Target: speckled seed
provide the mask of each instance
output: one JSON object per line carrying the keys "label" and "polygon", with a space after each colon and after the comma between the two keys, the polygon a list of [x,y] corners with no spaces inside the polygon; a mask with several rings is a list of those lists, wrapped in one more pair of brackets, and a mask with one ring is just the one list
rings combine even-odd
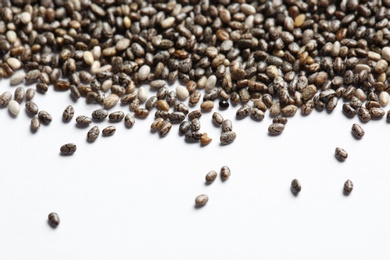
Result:
{"label": "speckled seed", "polygon": [[58,226],[60,223],[60,219],[57,213],[53,212],[49,214],[48,217],[49,224],[54,227]]}
{"label": "speckled seed", "polygon": [[270,135],[278,135],[282,133],[285,127],[285,125],[280,123],[274,123],[269,126],[268,131]]}
{"label": "speckled seed", "polygon": [[208,172],[205,177],[206,182],[209,183],[213,182],[217,177],[217,172],[213,170],[209,172]]}
{"label": "speckled seed", "polygon": [[124,112],[120,111],[118,111],[110,113],[108,117],[111,122],[118,122],[122,121],[125,116]]}
{"label": "speckled seed", "polygon": [[135,118],[129,113],[127,114],[126,115],[124,121],[126,127],[131,127],[133,126],[135,122]]}
{"label": "speckled seed", "polygon": [[139,69],[138,74],[139,80],[141,80],[142,81],[147,79],[150,73],[150,69],[151,70],[149,66],[148,65],[144,65]]}
{"label": "speckled seed", "polygon": [[137,94],[137,96],[141,103],[145,102],[147,100],[148,96],[147,90],[143,87],[139,87]]}
{"label": "speckled seed", "polygon": [[115,94],[112,93],[110,94],[105,98],[104,97],[103,105],[105,109],[109,109],[113,107],[117,104],[119,100],[119,96]]}
{"label": "speckled seed", "polygon": [[11,114],[16,117],[19,113],[20,111],[20,107],[19,103],[14,100],[10,100],[12,101],[9,101],[8,105],[8,109]]}
{"label": "speckled seed", "polygon": [[67,143],[69,144],[65,144],[61,146],[60,150],[61,154],[66,155],[70,155],[74,153],[77,149],[77,146],[73,143]]}
{"label": "speckled seed", "polygon": [[95,126],[93,127],[88,131],[87,136],[87,141],[89,142],[93,142],[97,139],[100,134],[100,128],[99,130],[98,126]]}
{"label": "speckled seed", "polygon": [[162,29],[166,29],[172,27],[173,23],[174,25],[175,19],[174,17],[169,17],[167,18],[162,21],[161,22],[160,24]]}
{"label": "speckled seed", "polygon": [[264,119],[265,114],[264,113],[263,111],[257,108],[253,107],[252,109],[251,107],[250,114],[251,118],[255,120],[260,120]]}
{"label": "speckled seed", "polygon": [[202,134],[200,142],[202,143],[200,144],[204,146],[209,144],[210,142],[211,144],[212,138],[210,138],[206,132]]}
{"label": "speckled seed", "polygon": [[18,87],[15,89],[14,96],[14,100],[18,102],[19,103],[21,103],[24,99],[26,94],[25,91],[24,87]]}
{"label": "speckled seed", "polygon": [[159,133],[161,137],[163,137],[167,135],[172,127],[172,125],[169,121],[165,121],[161,128],[160,127]]}
{"label": "speckled seed", "polygon": [[187,133],[190,129],[191,127],[191,123],[188,121],[183,121],[179,126],[179,133],[183,135]]}
{"label": "speckled seed", "polygon": [[232,121],[228,119],[224,119],[226,120],[223,120],[222,125],[222,132],[228,132],[232,131]]}
{"label": "speckled seed", "polygon": [[[214,112],[212,116],[212,120],[215,124],[219,125],[223,125],[222,124],[224,120],[222,116],[222,115],[217,112]],[[229,132],[231,130],[230,128]]]}
{"label": "speckled seed", "polygon": [[370,108],[369,113],[373,116],[371,117],[379,118],[383,117],[385,115],[385,111],[381,108],[374,107]]}
{"label": "speckled seed", "polygon": [[115,126],[109,126],[105,128],[102,131],[102,135],[105,136],[110,136],[115,135],[113,134],[117,131],[116,130]]}
{"label": "speckled seed", "polygon": [[24,70],[20,70],[16,72],[11,76],[10,81],[11,85],[17,85],[23,82],[25,75],[26,77],[26,72],[25,74]]}
{"label": "speckled seed", "polygon": [[44,124],[49,124],[52,120],[52,116],[46,111],[42,110],[38,113],[38,117],[40,121]]}
{"label": "speckled seed", "polygon": [[337,159],[344,161],[346,158],[347,160],[348,154],[344,149],[343,149],[339,147],[338,146],[335,150],[335,155]]}
{"label": "speckled seed", "polygon": [[220,175],[223,181],[227,180],[231,175],[231,172],[229,167],[227,166],[223,166],[222,168],[221,166]]}
{"label": "speckled seed", "polygon": [[295,105],[289,105],[281,109],[281,113],[282,111],[283,116],[294,116],[298,109]]}
{"label": "speckled seed", "polygon": [[140,118],[146,118],[149,114],[149,110],[148,110],[145,108],[139,108],[141,107],[137,108],[134,111],[135,115]]}
{"label": "speckled seed", "polygon": [[379,95],[379,102],[382,107],[388,106],[387,105],[389,102],[389,93],[385,91],[382,91]]}
{"label": "speckled seed", "polygon": [[40,127],[40,122],[38,118],[32,118],[30,123],[30,127],[33,132],[37,131]]}
{"label": "speckled seed", "polygon": [[205,84],[205,90],[207,91],[211,91],[215,86],[217,82],[217,77],[215,75],[211,75],[210,78],[209,76]]}
{"label": "speckled seed", "polygon": [[211,111],[214,107],[214,102],[210,100],[202,102],[200,106],[202,111],[207,111],[205,112]]}
{"label": "speckled seed", "polygon": [[278,116],[273,119],[273,123],[280,123],[284,125],[286,125],[288,121],[288,119],[284,117],[280,116]]}
{"label": "speckled seed", "polygon": [[250,113],[251,107],[249,105],[245,105],[241,107],[236,111],[236,117],[241,119],[249,115]]}
{"label": "speckled seed", "polygon": [[351,180],[349,180],[349,179],[345,181],[344,186],[344,190],[347,194],[348,193],[352,192],[353,188],[353,184]]}
{"label": "speckled seed", "polygon": [[278,116],[281,112],[281,110],[280,103],[278,102],[274,102],[270,108],[270,115],[274,117],[274,116]]}
{"label": "speckled seed", "polygon": [[25,105],[26,110],[32,114],[36,115],[37,114],[38,114],[39,109],[37,105],[32,101],[27,101]]}
{"label": "speckled seed", "polygon": [[88,125],[92,123],[92,119],[91,118],[86,116],[81,115],[76,117],[76,121],[78,125]]}
{"label": "speckled seed", "polygon": [[35,95],[35,90],[32,88],[28,88],[26,92],[26,101],[29,101],[33,99]]}
{"label": "speckled seed", "polygon": [[202,195],[198,195],[195,199],[195,202],[196,206],[203,206],[208,202],[209,198],[206,194],[200,194]]}
{"label": "speckled seed", "polygon": [[189,96],[189,92],[186,87],[182,86],[183,85],[179,85],[176,87],[176,91],[177,97],[181,100],[186,100]]}
{"label": "speckled seed", "polygon": [[301,190],[301,186],[300,182],[296,179],[293,179],[291,183],[291,189],[293,193],[299,193]]}
{"label": "speckled seed", "polygon": [[357,138],[361,138],[363,137],[365,133],[363,129],[360,125],[356,124],[353,124],[352,127],[352,134]]}
{"label": "speckled seed", "polygon": [[161,128],[164,123],[165,120],[162,118],[156,118],[154,122],[151,125],[151,130],[153,131],[157,131]]}
{"label": "speckled seed", "polygon": [[220,140],[221,144],[229,144],[233,142],[236,138],[236,133],[232,131],[227,131],[229,132],[223,132],[220,137]]}
{"label": "speckled seed", "polygon": [[92,117],[94,120],[101,121],[105,119],[108,115],[108,111],[104,109],[98,109],[92,112]]}
{"label": "speckled seed", "polygon": [[62,116],[64,121],[67,122],[71,121],[72,117],[73,119],[74,114],[74,110],[73,106],[69,105],[70,106],[67,106],[63,112]]}
{"label": "speckled seed", "polygon": [[7,91],[3,93],[2,93],[0,97],[0,106],[4,107],[8,105],[12,98],[12,94],[8,91]]}
{"label": "speckled seed", "polygon": [[92,53],[93,52],[87,51],[86,50],[83,54],[83,58],[84,62],[88,65],[92,65],[94,61],[94,57]]}

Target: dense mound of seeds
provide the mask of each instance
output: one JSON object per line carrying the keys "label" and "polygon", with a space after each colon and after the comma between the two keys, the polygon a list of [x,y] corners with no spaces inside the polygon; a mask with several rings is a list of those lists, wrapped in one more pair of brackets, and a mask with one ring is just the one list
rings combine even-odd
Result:
{"label": "dense mound of seeds", "polygon": [[[84,97],[87,103],[99,103],[107,111],[119,102],[127,104],[136,117],[145,118],[156,107],[155,117],[165,120],[154,124],[154,128],[164,137],[169,131],[173,123],[182,122],[190,110],[184,102],[188,100],[189,106],[194,106],[202,99],[201,109],[206,112],[214,109],[214,101],[218,100],[220,107],[224,108],[241,103],[242,107],[237,112],[238,118],[250,115],[255,120],[261,120],[268,109],[271,116],[293,116],[300,107],[302,114],[309,115],[313,109],[333,111],[340,99],[344,101],[343,110],[348,117],[359,116],[362,121],[386,115],[383,107],[389,103],[388,85],[390,53],[389,40],[390,1],[327,0],[309,1],[278,0],[270,1],[218,0],[173,0],[168,2],[156,0],[145,1],[137,0],[41,0],[4,0],[0,4],[0,78],[11,78],[11,84],[35,84],[37,92],[45,92],[52,87],[58,90],[69,91],[75,100]],[[200,141],[204,137],[194,123],[184,134],[189,141]],[[220,142],[227,144],[233,141],[236,133],[224,131]],[[186,87],[178,86],[175,91],[166,87],[166,83],[173,84],[177,79]],[[130,127],[135,123],[131,113],[125,116],[125,124]],[[157,91],[155,96],[148,97],[143,84]],[[0,96],[1,105],[8,105],[9,92]],[[283,130],[284,124],[276,123],[271,130],[278,133]]]}

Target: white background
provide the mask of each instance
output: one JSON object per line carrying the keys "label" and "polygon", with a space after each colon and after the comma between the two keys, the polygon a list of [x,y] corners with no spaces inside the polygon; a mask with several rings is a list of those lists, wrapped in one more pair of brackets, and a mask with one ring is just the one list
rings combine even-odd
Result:
{"label": "white background", "polygon": [[[52,114],[53,120],[49,126],[42,125],[37,134],[30,133],[30,118],[24,110],[25,101],[18,117],[12,119],[6,108],[0,109],[0,259],[173,259],[390,259],[389,239],[390,233],[390,175],[388,170],[390,134],[390,126],[384,119],[362,124],[366,134],[360,141],[351,136],[351,125],[359,122],[358,118],[348,119],[341,113],[341,101],[333,113],[315,111],[305,118],[299,114],[290,118],[282,135],[275,137],[268,136],[267,129],[271,122],[268,113],[263,121],[256,122],[249,118],[235,120],[236,106],[220,112],[224,117],[232,119],[237,138],[231,145],[220,146],[219,139],[221,129],[211,123],[211,113],[204,113],[201,119],[201,131],[209,134],[214,140],[207,146],[186,143],[183,137],[178,135],[178,124],[174,126],[164,139],[149,131],[155,109],[147,119],[138,119],[130,130],[122,123],[114,123],[117,128],[115,135],[110,137],[100,137],[93,143],[86,143],[86,132],[94,125],[98,125],[101,130],[112,123],[107,120],[82,129],[76,127],[75,119],[76,115],[89,115],[99,105],[86,105],[84,98],[75,103],[69,98],[69,92],[56,92],[51,89],[44,95],[37,93],[34,100],[40,108]],[[211,170],[219,171],[222,165],[228,165],[233,173],[225,183],[218,178],[212,185],[204,185],[204,175]],[[77,143],[78,149],[74,155],[66,157],[58,155],[60,146],[69,142]],[[66,124],[62,122],[62,112],[68,104],[73,104],[76,112],[73,120]],[[62,223],[55,230],[47,224],[47,216],[52,210],[59,214]],[[204,208],[194,209],[194,198],[203,192],[211,198]],[[336,161],[334,151],[337,146],[344,148],[350,155],[345,162]],[[292,178],[300,179],[302,192],[296,197],[289,191]],[[354,182],[354,189],[350,196],[343,195],[343,184],[348,178]],[[15,90],[4,80],[0,83],[2,92]],[[128,107],[118,105],[109,112],[119,110],[128,112]]]}

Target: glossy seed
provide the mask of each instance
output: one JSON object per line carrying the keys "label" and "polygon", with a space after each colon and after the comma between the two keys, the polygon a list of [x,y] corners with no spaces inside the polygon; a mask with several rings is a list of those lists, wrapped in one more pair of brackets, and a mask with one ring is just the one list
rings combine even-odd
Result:
{"label": "glossy seed", "polygon": [[167,135],[172,127],[172,125],[169,121],[165,121],[164,123],[159,130],[159,133],[161,137],[163,137]]}
{"label": "glossy seed", "polygon": [[291,189],[293,193],[299,193],[301,190],[301,186],[300,182],[296,179],[293,179],[291,183]]}
{"label": "glossy seed", "polygon": [[356,124],[353,124],[352,127],[352,134],[357,138],[361,138],[363,137],[365,133],[363,129],[360,125]]}
{"label": "glossy seed", "polygon": [[206,132],[202,134],[200,142],[202,143],[200,144],[204,146],[209,144],[210,142],[211,144],[212,138],[210,138]]}
{"label": "glossy seed", "polygon": [[101,121],[105,119],[108,115],[108,111],[104,109],[97,109],[92,112],[92,118],[97,121]]}
{"label": "glossy seed", "polygon": [[93,127],[88,131],[87,136],[87,141],[89,142],[93,142],[97,139],[100,134],[100,128],[99,130],[98,126],[95,126]]}
{"label": "glossy seed", "polygon": [[342,161],[345,161],[343,160],[347,159],[348,155],[348,153],[343,149],[339,147],[338,146],[335,150],[335,154],[336,158]]}
{"label": "glossy seed", "polygon": [[34,115],[38,114],[39,109],[37,105],[32,101],[27,101],[25,105],[26,110],[30,113]]}
{"label": "glossy seed", "polygon": [[19,103],[14,100],[10,100],[12,101],[9,101],[8,105],[8,109],[11,114],[16,117],[16,115],[17,117],[20,111],[20,107]]}
{"label": "glossy seed", "polygon": [[348,193],[352,192],[353,188],[353,184],[351,180],[350,181],[349,179],[345,181],[344,186],[344,192]]}
{"label": "glossy seed", "polygon": [[232,131],[232,121],[228,119],[226,119],[222,121],[222,132],[227,132]]}
{"label": "glossy seed", "polygon": [[76,117],[76,121],[78,125],[88,125],[92,123],[92,119],[86,116],[81,115]]}
{"label": "glossy seed", "polygon": [[74,153],[77,149],[77,146],[76,145],[72,143],[67,143],[69,144],[65,144],[61,146],[60,150],[61,154],[66,155],[70,155]]}
{"label": "glossy seed", "polygon": [[208,172],[205,177],[206,182],[208,183],[212,183],[217,177],[217,172],[213,170],[209,172]]}
{"label": "glossy seed", "polygon": [[46,111],[42,110],[38,113],[38,117],[40,121],[44,124],[49,124],[52,120],[52,116]]}
{"label": "glossy seed", "polygon": [[274,123],[269,126],[268,131],[270,135],[278,135],[282,133],[285,127],[285,125],[280,123]]}
{"label": "glossy seed", "polygon": [[131,127],[133,126],[135,122],[135,118],[129,113],[127,114],[126,115],[124,121],[126,127]]}
{"label": "glossy seed", "polygon": [[214,112],[212,116],[212,120],[214,124],[215,123],[217,125],[222,125],[222,124],[224,120],[222,116],[222,115],[217,112]]}
{"label": "glossy seed", "polygon": [[229,167],[227,166],[223,166],[220,171],[221,179],[224,181],[228,179],[231,175],[231,172]]}
{"label": "glossy seed", "polygon": [[102,135],[105,136],[105,137],[115,135],[113,134],[117,131],[116,130],[115,126],[109,126],[105,128],[102,131]]}
{"label": "glossy seed", "polygon": [[151,125],[151,130],[154,131],[158,131],[163,125],[165,120],[162,118],[156,118],[154,122]]}
{"label": "glossy seed", "polygon": [[67,122],[71,121],[72,117],[73,119],[74,114],[74,110],[73,106],[69,105],[70,106],[67,106],[63,112],[62,116],[64,121]]}
{"label": "glossy seed", "polygon": [[60,223],[60,219],[57,213],[53,212],[52,212],[48,215],[48,219],[49,223],[52,227],[57,227]]}
{"label": "glossy seed", "polygon": [[209,198],[206,194],[200,194],[202,195],[198,195],[195,199],[195,202],[196,206],[203,206],[208,202]]}
{"label": "glossy seed", "polygon": [[38,118],[32,118],[30,123],[30,127],[33,132],[36,132],[40,127],[40,122]]}

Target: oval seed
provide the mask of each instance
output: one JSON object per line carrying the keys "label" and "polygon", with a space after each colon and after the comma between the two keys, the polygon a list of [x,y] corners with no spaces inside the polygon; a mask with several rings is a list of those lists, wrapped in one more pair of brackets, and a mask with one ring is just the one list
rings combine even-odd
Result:
{"label": "oval seed", "polygon": [[363,137],[365,133],[363,129],[360,125],[356,124],[353,124],[352,127],[352,134],[357,138],[361,138]]}
{"label": "oval seed", "polygon": [[217,172],[213,170],[209,172],[208,172],[205,177],[206,182],[209,183],[213,182],[217,177]]}
{"label": "oval seed", "polygon": [[163,137],[167,135],[172,127],[172,125],[169,121],[165,121],[161,128],[160,127],[159,133],[161,137]]}
{"label": "oval seed", "polygon": [[301,186],[300,182],[296,179],[293,179],[291,183],[291,189],[293,193],[299,193],[301,190]]}
{"label": "oval seed", "polygon": [[11,114],[16,117],[19,113],[20,111],[20,107],[19,103],[14,100],[10,100],[12,101],[9,101],[8,105],[8,109]]}
{"label": "oval seed", "polygon": [[24,78],[25,78],[26,74],[23,70],[20,70],[16,72],[11,76],[10,81],[11,85],[17,85],[23,82]]}
{"label": "oval seed", "polygon": [[224,120],[223,119],[222,126],[222,132],[227,132],[232,131],[232,121],[228,119]]}
{"label": "oval seed", "polygon": [[61,154],[66,155],[70,155],[74,153],[77,149],[77,146],[76,145],[72,143],[67,143],[69,144],[65,144],[61,146],[60,150]]}
{"label": "oval seed", "polygon": [[27,101],[25,105],[26,110],[32,114],[36,115],[37,114],[38,114],[39,109],[37,105],[32,101]]}
{"label": "oval seed", "polygon": [[53,212],[51,212],[48,216],[48,220],[50,225],[53,227],[55,227],[59,225],[60,223],[60,219],[57,213]]}
{"label": "oval seed", "polygon": [[103,104],[104,108],[107,109],[114,107],[118,102],[119,100],[119,96],[115,94],[112,93],[110,94],[105,98],[104,97]]}
{"label": "oval seed", "polygon": [[214,102],[210,100],[202,102],[200,108],[201,106],[201,110],[206,111],[211,111],[214,107]]}
{"label": "oval seed", "polygon": [[196,206],[203,206],[208,202],[209,198],[206,194],[200,194],[202,195],[198,195],[195,199],[195,202]]}
{"label": "oval seed", "polygon": [[138,91],[137,96],[141,103],[145,102],[147,100],[148,96],[147,90],[143,87],[139,87]]}
{"label": "oval seed", "polygon": [[5,91],[7,92],[2,93],[0,97],[0,106],[4,107],[7,106],[12,98],[12,94],[8,91]]}
{"label": "oval seed", "polygon": [[38,113],[38,117],[41,122],[45,124],[49,124],[52,120],[52,116],[46,111],[42,110]]}
{"label": "oval seed", "polygon": [[345,181],[344,186],[344,190],[347,194],[348,193],[352,192],[353,188],[353,184],[351,180],[349,180],[349,179]]}
{"label": "oval seed", "polygon": [[77,124],[80,125],[88,125],[92,123],[92,119],[86,116],[80,115],[82,116],[77,116],[76,119]]}
{"label": "oval seed", "polygon": [[31,130],[34,132],[36,132],[40,127],[40,122],[38,118],[32,118],[30,125]]}
{"label": "oval seed", "polygon": [[222,168],[221,166],[220,174],[223,181],[224,179],[224,181],[228,179],[231,176],[231,172],[229,167],[227,166],[223,166]]}
{"label": "oval seed", "polygon": [[92,112],[92,117],[94,120],[101,121],[105,119],[108,115],[108,111],[104,109],[98,109]]}
{"label": "oval seed", "polygon": [[228,144],[232,143],[235,139],[236,137],[236,133],[232,131],[227,131],[229,132],[225,132],[221,134],[220,139],[221,144]]}
{"label": "oval seed", "polygon": [[165,120],[162,118],[156,118],[154,122],[151,125],[151,130],[154,131],[158,131],[163,125]]}
{"label": "oval seed", "polygon": [[29,101],[33,99],[35,95],[35,90],[32,88],[28,88],[26,92],[26,100]]}
{"label": "oval seed", "polygon": [[236,111],[236,117],[241,119],[249,115],[251,110],[251,107],[249,105],[245,105],[243,106]]}
{"label": "oval seed", "polygon": [[135,118],[129,113],[127,114],[126,115],[124,121],[126,127],[131,127],[133,126],[135,122]]}
{"label": "oval seed", "polygon": [[222,125],[222,124],[224,120],[222,116],[222,114],[221,116],[218,112],[214,112],[212,116],[212,121],[217,125]]}
{"label": "oval seed", "polygon": [[278,135],[282,133],[285,127],[285,125],[280,123],[274,123],[269,126],[268,131],[270,135]]}
{"label": "oval seed", "polygon": [[110,113],[108,117],[111,122],[120,122],[125,116],[124,112],[120,111],[118,111]]}
{"label": "oval seed", "polygon": [[70,105],[66,107],[62,115],[64,121],[67,122],[71,121],[72,117],[73,119],[74,114],[74,110],[73,106]]}
{"label": "oval seed", "polygon": [[93,127],[88,131],[87,136],[87,141],[89,142],[93,142],[97,139],[100,134],[100,130],[99,130],[98,126],[95,126]]}
{"label": "oval seed", "polygon": [[186,133],[190,130],[191,126],[191,123],[188,121],[183,121],[179,126],[179,133],[184,135]]}
{"label": "oval seed", "polygon": [[108,137],[106,136],[110,136],[114,135],[115,131],[116,133],[116,129],[115,126],[109,126],[105,128],[102,131],[102,135]]}
{"label": "oval seed", "polygon": [[335,150],[335,154],[336,158],[342,161],[345,161],[343,160],[347,159],[348,155],[348,153],[343,149],[339,147],[338,146]]}
{"label": "oval seed", "polygon": [[189,92],[186,87],[179,85],[176,87],[176,91],[177,97],[181,100],[186,100],[189,96]]}

